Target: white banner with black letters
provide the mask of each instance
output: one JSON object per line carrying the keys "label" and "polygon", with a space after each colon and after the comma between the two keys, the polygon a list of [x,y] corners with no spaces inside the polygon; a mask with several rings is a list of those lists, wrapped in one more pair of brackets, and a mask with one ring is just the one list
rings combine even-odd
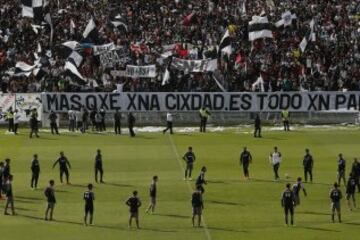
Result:
{"label": "white banner with black letters", "polygon": [[46,112],[53,110],[57,112],[66,112],[71,109],[78,110],[83,106],[90,110],[103,108],[110,113],[118,109],[125,112],[144,112],[148,111],[157,112],[170,112],[175,111],[180,112],[197,111],[203,106],[214,112],[278,112],[286,108],[291,112],[326,112],[330,111],[341,112],[353,111],[359,109],[360,99],[360,92],[275,92],[271,93],[239,92],[215,92],[211,93],[195,92],[151,92],[147,93],[143,92],[125,92],[121,93],[42,93],[43,110]]}
{"label": "white banner with black letters", "polygon": [[175,69],[189,73],[192,72],[212,72],[216,70],[217,68],[217,59],[194,60],[188,60],[176,58],[173,58],[171,63],[171,67],[175,68]]}
{"label": "white banner with black letters", "polygon": [[127,65],[126,68],[126,75],[127,77],[136,78],[152,78],[156,77],[156,67],[155,65],[139,66],[131,65]]}

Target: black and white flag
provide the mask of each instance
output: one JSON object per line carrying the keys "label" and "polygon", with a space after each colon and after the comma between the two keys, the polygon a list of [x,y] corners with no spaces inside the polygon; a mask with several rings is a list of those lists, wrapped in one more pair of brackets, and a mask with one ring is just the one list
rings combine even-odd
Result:
{"label": "black and white flag", "polygon": [[109,22],[114,26],[114,27],[119,29],[123,29],[127,32],[128,31],[128,27],[125,20],[122,16],[118,15],[114,18],[115,19]]}
{"label": "black and white flag", "polygon": [[219,46],[219,50],[218,54],[221,55],[221,53],[222,53],[230,55],[232,53],[231,42],[231,38],[228,28],[225,33],[220,42]]}
{"label": "black and white flag", "polygon": [[98,31],[96,27],[96,25],[93,19],[94,18],[91,18],[86,27],[83,33],[83,38],[89,40],[96,40],[98,36]]}
{"label": "black and white flag", "polygon": [[251,21],[249,23],[248,29],[249,37],[249,41],[253,41],[257,39],[264,38],[273,38],[273,36],[270,23],[269,22],[267,17],[265,16],[253,16]]}
{"label": "black and white flag", "polygon": [[22,6],[22,17],[27,17],[36,19],[41,21],[42,19],[43,21],[44,13],[44,9],[49,3],[49,1],[47,0],[21,0]]}

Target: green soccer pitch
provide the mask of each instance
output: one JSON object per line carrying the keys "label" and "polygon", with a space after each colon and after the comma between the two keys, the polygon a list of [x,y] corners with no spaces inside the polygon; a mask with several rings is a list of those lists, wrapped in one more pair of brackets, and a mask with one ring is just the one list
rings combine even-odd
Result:
{"label": "green soccer pitch", "polygon": [[[65,133],[59,136],[40,132],[40,139],[29,139],[27,130],[22,129],[20,136],[5,135],[2,128],[0,138],[0,159],[11,158],[11,169],[14,176],[13,186],[17,216],[8,216],[0,215],[0,233],[1,239],[21,240],[34,239],[40,240],[45,239],[59,240],[70,239],[82,240],[101,239],[142,239],[146,240],[193,239],[217,240],[236,239],[268,240],[291,239],[311,239],[322,240],[354,239],[359,232],[360,220],[360,208],[351,212],[348,208],[345,199],[342,200],[342,213],[343,223],[331,223],[329,191],[336,178],[337,156],[341,151],[347,161],[347,176],[350,170],[353,158],[360,156],[360,133],[358,128],[330,129],[311,129],[302,128],[288,133],[281,131],[263,131],[263,139],[253,138],[250,129],[236,130],[227,130],[223,132],[195,133],[176,133],[172,136],[159,133],[139,133],[134,139],[126,135],[116,136],[112,134],[75,134]],[[295,209],[295,227],[284,227],[283,211],[280,205],[280,197],[286,182],[294,183],[298,176],[303,177],[302,160],[305,148],[309,148],[314,158],[314,184],[304,184],[309,197],[301,196],[301,205]],[[205,223],[202,228],[193,228],[191,222],[191,193],[195,181],[183,181],[183,171],[184,163],[182,157],[188,146],[192,146],[197,158],[193,174],[193,180],[205,164],[208,170],[206,176],[208,182],[204,196],[205,207],[204,212]],[[94,183],[94,158],[97,148],[102,149],[105,184],[95,184],[95,226],[84,226],[82,221],[84,208],[83,193],[88,183]],[[140,230],[127,228],[128,210],[124,203],[134,190],[138,190],[143,205],[140,209]],[[47,222],[43,220],[46,203],[44,195],[44,189],[50,179],[54,179],[57,199],[54,215],[55,222]],[[60,185],[58,166],[52,170],[52,165],[57,158],[60,151],[64,151],[72,166],[70,179],[71,185]],[[155,215],[146,214],[145,210],[149,202],[148,189],[153,175],[159,175],[158,190],[158,203]],[[281,181],[274,182],[272,169],[268,161],[268,155],[276,145],[284,156],[280,169]],[[243,180],[239,161],[239,156],[243,146],[247,146],[253,156],[253,162],[250,167],[251,180]],[[34,191],[30,190],[30,163],[35,152],[39,155],[41,170],[39,189]],[[5,201],[1,199],[0,206],[2,212]],[[340,188],[345,196],[344,185]],[[360,194],[356,193],[360,205]]]}

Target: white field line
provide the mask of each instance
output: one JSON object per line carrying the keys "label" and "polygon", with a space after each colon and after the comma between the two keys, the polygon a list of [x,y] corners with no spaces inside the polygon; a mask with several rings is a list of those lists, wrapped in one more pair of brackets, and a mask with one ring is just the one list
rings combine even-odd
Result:
{"label": "white field line", "polygon": [[[169,140],[172,147],[172,149],[176,157],[176,159],[179,165],[180,169],[184,172],[185,170],[181,160],[180,156],[176,147],[171,136],[172,135],[167,135],[169,136]],[[202,217],[202,221],[203,227],[206,237],[207,240],[211,240],[212,239],[210,233],[210,232],[205,221],[205,219],[203,215]],[[191,186],[189,181],[187,181],[188,191],[189,189],[190,195],[193,191],[193,190]]]}

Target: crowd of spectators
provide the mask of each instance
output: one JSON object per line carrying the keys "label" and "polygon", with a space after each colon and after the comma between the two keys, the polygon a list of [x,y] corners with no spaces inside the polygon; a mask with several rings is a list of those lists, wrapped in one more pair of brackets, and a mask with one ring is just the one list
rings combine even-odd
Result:
{"label": "crowd of spectators", "polygon": [[[0,0],[0,83],[2,92],[90,91],[220,91],[219,84],[227,91],[258,91],[252,85],[261,75],[265,91],[327,91],[360,90],[360,2],[356,0],[221,0],[73,0],[50,1],[49,7],[54,29],[52,43],[50,43],[50,27],[44,23],[37,34],[32,25],[41,25],[32,18],[22,17],[20,0]],[[101,65],[96,57],[84,50],[84,62],[78,70],[87,81],[80,83],[63,68],[67,57],[62,56],[61,44],[67,41],[82,41],[82,34],[91,17],[95,21],[99,35],[97,44],[113,43],[125,49],[129,56],[129,64],[138,65],[156,64],[159,72],[155,78],[130,78],[112,75],[113,70],[124,69],[106,69]],[[190,73],[177,71],[170,68],[170,79],[168,84],[162,85],[163,74],[166,64],[159,64],[165,61],[161,56],[165,47],[177,43],[183,51],[174,50],[174,57],[189,59],[202,59],[214,52],[218,60],[218,71],[211,73]],[[281,19],[281,14],[290,9],[296,16],[291,25],[286,27],[272,27],[274,38],[259,39],[251,43],[248,39],[248,23],[254,15],[266,15],[273,24]],[[48,63],[43,66],[44,73],[40,76],[19,76],[12,73],[17,62],[22,61],[32,65],[36,54],[48,57]],[[216,48],[229,25],[235,26],[231,38],[232,54],[218,54]],[[304,52],[300,51],[299,44],[310,30],[310,20],[314,20],[315,41],[310,40]],[[108,24],[114,17],[121,15],[127,26],[127,30],[115,29]],[[132,48],[131,44],[136,44],[143,50],[137,51]],[[195,49],[198,54],[188,54]],[[70,29],[71,21],[75,25]],[[214,79],[216,75],[218,85]]]}

